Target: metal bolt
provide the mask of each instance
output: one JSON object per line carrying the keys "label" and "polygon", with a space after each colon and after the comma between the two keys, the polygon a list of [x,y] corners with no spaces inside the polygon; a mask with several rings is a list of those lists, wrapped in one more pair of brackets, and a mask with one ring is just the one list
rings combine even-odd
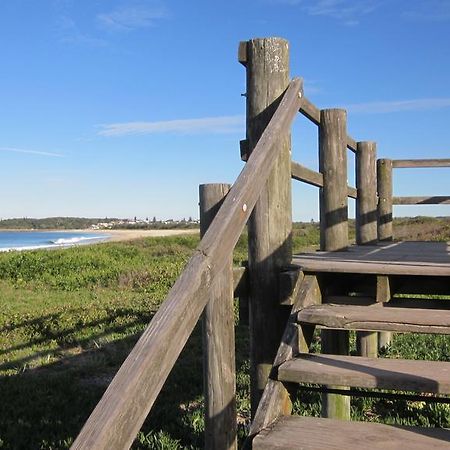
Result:
{"label": "metal bolt", "polygon": [[247,208],[247,205],[244,203],[242,207],[243,212],[246,212]]}

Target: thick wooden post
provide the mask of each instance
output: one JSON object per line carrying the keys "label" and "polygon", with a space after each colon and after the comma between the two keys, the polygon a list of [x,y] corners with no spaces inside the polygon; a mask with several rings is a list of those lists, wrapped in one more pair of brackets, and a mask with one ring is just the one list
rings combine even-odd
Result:
{"label": "thick wooden post", "polygon": [[[280,152],[274,168],[251,215],[248,225],[249,252],[250,306],[250,337],[251,405],[253,417],[265,386],[281,339],[287,318],[287,314],[279,304],[279,270],[291,263],[292,255],[291,237],[292,227],[291,196],[291,170],[290,135],[280,136],[275,148]],[[239,47],[239,61],[247,67],[247,137],[249,153],[253,150],[275,109],[290,80],[288,41],[278,38],[264,38],[241,43]]]}
{"label": "thick wooden post", "polygon": [[356,185],[357,189],[356,210],[356,242],[358,245],[371,244],[376,244],[377,240],[377,180],[376,157],[376,142],[358,142],[356,156]]}
{"label": "thick wooden post", "polygon": [[319,169],[323,176],[323,187],[320,191],[320,245],[322,250],[333,251],[345,249],[348,245],[348,227],[347,176],[347,142],[346,119],[346,111],[338,109],[321,110],[321,122],[319,128]]}
{"label": "thick wooden post", "polygon": [[393,192],[392,173],[392,160],[388,159],[379,159],[377,162],[377,178],[378,200],[378,237],[379,241],[391,241],[393,238],[393,232],[392,201]]}
{"label": "thick wooden post", "polygon": [[[356,210],[356,241],[357,245],[377,244],[377,180],[376,157],[376,142],[358,142],[356,156],[356,185],[357,189]],[[378,332],[357,331],[357,351],[360,356],[371,357],[378,357]]]}
{"label": "thick wooden post", "polygon": [[[211,297],[203,313],[203,344],[205,411],[205,449],[211,450],[216,449],[225,450],[237,448],[236,435],[236,411],[235,394],[236,390],[235,371],[235,346],[234,323],[233,288],[232,257],[211,290]],[[229,184],[208,184],[200,186],[200,226],[201,236],[203,236],[213,219],[230,188]]]}
{"label": "thick wooden post", "polygon": [[[393,241],[393,210],[392,206],[393,194],[392,165],[392,160],[388,159],[379,159],[377,162],[377,178],[378,200],[378,237],[379,241]],[[386,346],[390,345],[392,338],[392,332],[380,332],[378,336],[378,345],[379,349],[385,348]]]}
{"label": "thick wooden post", "polygon": [[[344,250],[348,245],[347,159],[346,111],[338,109],[321,110],[321,121],[319,127],[319,165],[320,171],[323,175],[323,187],[320,191],[320,241],[321,250],[328,251]],[[350,401],[349,397],[333,394],[324,394],[322,398],[322,416],[331,418],[350,419]],[[349,340],[348,331],[321,330],[322,352],[332,354],[349,354]]]}

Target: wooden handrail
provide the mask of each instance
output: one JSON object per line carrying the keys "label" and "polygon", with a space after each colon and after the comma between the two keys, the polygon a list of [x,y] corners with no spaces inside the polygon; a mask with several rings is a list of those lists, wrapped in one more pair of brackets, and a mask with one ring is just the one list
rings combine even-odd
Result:
{"label": "wooden handrail", "polygon": [[450,167],[450,159],[401,159],[397,160],[392,160],[392,168],[425,168],[446,167]]}
{"label": "wooden handrail", "polygon": [[394,196],[392,200],[392,204],[397,205],[410,205],[439,204],[450,204],[450,196]]}
{"label": "wooden handrail", "polygon": [[250,215],[275,163],[278,153],[274,145],[280,134],[287,131],[300,107],[302,99],[302,80],[294,79],[289,85],[278,107],[214,220],[185,268],[151,322],[119,370],[73,444],[72,449],[122,449],[129,448],[142,425],[163,385],[200,316],[208,300],[208,292],[216,277],[224,267]]}

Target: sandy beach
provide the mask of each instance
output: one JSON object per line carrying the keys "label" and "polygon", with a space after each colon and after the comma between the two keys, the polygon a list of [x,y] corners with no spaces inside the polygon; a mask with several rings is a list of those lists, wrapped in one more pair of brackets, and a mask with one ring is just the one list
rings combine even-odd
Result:
{"label": "sandy beach", "polygon": [[115,241],[113,242],[123,241],[127,241],[147,237],[160,237],[181,235],[192,234],[198,234],[200,230],[196,229],[170,229],[168,230],[69,230],[72,232],[85,232],[102,234],[106,234],[112,237],[107,242]]}

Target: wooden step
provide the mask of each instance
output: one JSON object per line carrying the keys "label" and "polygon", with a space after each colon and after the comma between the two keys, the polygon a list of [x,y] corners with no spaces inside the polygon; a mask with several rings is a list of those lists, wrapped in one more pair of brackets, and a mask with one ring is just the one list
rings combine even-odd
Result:
{"label": "wooden step", "polygon": [[323,304],[311,306],[299,311],[298,316],[299,323],[316,324],[327,328],[361,330],[386,331],[409,332],[441,334],[450,334],[450,310],[430,310],[411,308],[384,307],[379,304],[367,306]]}
{"label": "wooden step", "polygon": [[308,354],[304,353],[286,362],[279,367],[278,374],[278,379],[285,382],[308,383],[365,388],[373,388],[446,394],[450,394],[450,362],[409,360],[384,358],[371,358],[351,356],[316,354]]}
{"label": "wooden step", "polygon": [[410,450],[448,450],[450,446],[450,430],[437,428],[407,427],[400,427],[368,422],[353,422],[319,418],[289,416],[282,418],[256,436],[253,441],[253,450],[347,450],[363,448],[367,450],[396,450],[404,448]]}

